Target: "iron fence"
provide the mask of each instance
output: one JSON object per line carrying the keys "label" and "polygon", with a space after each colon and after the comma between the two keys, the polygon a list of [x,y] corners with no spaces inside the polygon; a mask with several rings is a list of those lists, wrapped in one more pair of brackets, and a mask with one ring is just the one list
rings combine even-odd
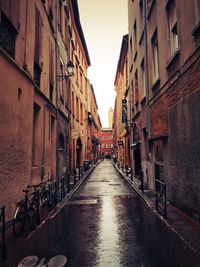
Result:
{"label": "iron fence", "polygon": [[166,201],[167,203],[166,196],[166,184],[163,182],[159,180],[155,179],[156,195],[156,208],[157,212],[159,212],[166,220],[167,216],[167,208]]}
{"label": "iron fence", "polygon": [[0,206],[0,224],[1,222],[0,231],[1,240],[0,243],[0,259],[3,260],[6,258],[6,250],[7,246],[6,248],[5,235],[5,206],[6,205],[2,204]]}

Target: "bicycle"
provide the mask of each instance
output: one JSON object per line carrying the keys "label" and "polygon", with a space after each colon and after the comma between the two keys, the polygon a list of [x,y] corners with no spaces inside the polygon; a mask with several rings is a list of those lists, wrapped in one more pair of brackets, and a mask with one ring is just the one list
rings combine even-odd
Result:
{"label": "bicycle", "polygon": [[[16,210],[13,219],[13,234],[17,237],[21,235],[27,222],[29,222],[31,226],[32,229],[35,229],[38,224],[40,223],[39,206],[39,202],[38,191],[37,186],[30,186],[28,185],[26,189],[22,190],[25,194],[24,199],[17,203],[16,208]],[[34,189],[33,193],[30,193],[30,188],[34,188]]]}

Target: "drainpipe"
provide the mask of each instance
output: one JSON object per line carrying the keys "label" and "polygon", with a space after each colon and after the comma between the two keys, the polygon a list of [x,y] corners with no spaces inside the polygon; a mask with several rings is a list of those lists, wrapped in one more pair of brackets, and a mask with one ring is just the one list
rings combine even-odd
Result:
{"label": "drainpipe", "polygon": [[59,121],[59,112],[58,108],[59,102],[59,96],[58,91],[59,81],[58,72],[59,74],[58,65],[59,67],[58,62],[59,49],[58,44],[58,24],[57,26],[58,20],[58,1],[56,0],[55,9],[55,36],[56,60],[56,179],[59,179],[59,158],[58,143],[59,137],[58,135],[59,129],[58,125],[59,127],[58,119]]}
{"label": "drainpipe", "polygon": [[[151,134],[151,130],[150,115],[149,95],[149,89],[150,91],[149,84],[149,79],[148,70],[149,72],[148,65],[148,50],[147,31],[147,0],[143,0],[144,11],[143,12],[144,33],[144,39],[145,57],[145,73],[146,91],[146,120],[147,138],[146,150],[147,152],[147,160],[150,161],[149,155],[150,151],[149,142]],[[148,176],[148,173],[147,174]]]}
{"label": "drainpipe", "polygon": [[45,129],[46,115],[46,111],[45,113],[46,109],[46,101],[44,104],[43,120],[43,144],[42,159],[41,174],[41,180],[43,181],[45,173]]}

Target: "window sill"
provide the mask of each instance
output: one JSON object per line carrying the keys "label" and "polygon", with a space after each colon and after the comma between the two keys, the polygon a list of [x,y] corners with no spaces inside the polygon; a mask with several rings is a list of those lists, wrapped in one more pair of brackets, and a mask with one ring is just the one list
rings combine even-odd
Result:
{"label": "window sill", "polygon": [[151,89],[154,91],[157,90],[160,84],[160,80],[158,77],[153,84]]}
{"label": "window sill", "polygon": [[171,56],[167,63],[166,69],[168,69],[171,65],[177,58],[177,56],[178,58],[180,54],[180,50],[178,49],[175,50],[175,51]]}
{"label": "window sill", "polygon": [[192,32],[192,36],[194,36],[194,37],[198,35],[200,32],[200,21],[195,27]]}

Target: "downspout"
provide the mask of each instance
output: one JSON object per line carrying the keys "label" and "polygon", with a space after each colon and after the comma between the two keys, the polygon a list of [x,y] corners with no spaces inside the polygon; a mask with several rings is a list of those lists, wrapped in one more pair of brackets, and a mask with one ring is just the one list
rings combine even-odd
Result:
{"label": "downspout", "polygon": [[45,162],[44,164],[45,156],[45,129],[46,115],[46,111],[45,113],[46,109],[46,101],[44,104],[43,119],[43,144],[42,159],[41,174],[41,181],[43,181],[45,173]]}
{"label": "downspout", "polygon": [[[151,133],[150,113],[149,98],[149,79],[148,70],[149,72],[148,65],[148,50],[147,33],[147,0],[143,0],[144,6],[144,19],[143,17],[144,25],[144,39],[145,57],[145,73],[146,91],[146,120],[147,132],[147,136],[148,144],[149,142],[149,141]],[[147,153],[149,159],[149,144],[147,146]]]}
{"label": "downspout", "polygon": [[[149,166],[150,162],[150,142],[149,142],[151,135],[151,127],[150,114],[149,95],[149,89],[150,91],[149,84],[149,79],[148,54],[148,49],[147,30],[147,0],[143,0],[144,12],[143,20],[144,24],[144,39],[145,57],[145,73],[146,91],[146,130],[147,134],[146,139],[146,149],[147,163]],[[147,167],[146,176],[147,174],[147,181],[150,178],[149,167]]]}
{"label": "downspout", "polygon": [[59,55],[58,46],[58,24],[57,26],[58,20],[57,22],[58,18],[58,1],[56,0],[55,9],[55,36],[56,58],[56,179],[59,179],[59,161],[58,156],[59,158],[58,143],[59,138],[58,134],[59,122],[58,124],[59,117],[59,113],[58,108],[59,100],[58,89],[59,83],[58,78],[59,80],[58,73],[58,53]]}
{"label": "downspout", "polygon": [[26,20],[25,31],[25,36],[24,51],[24,57],[23,68],[26,69],[27,69],[27,65],[26,61],[27,51],[26,52],[27,48],[27,29],[28,25],[27,27],[28,19],[28,0],[26,0],[26,18],[25,22]]}

